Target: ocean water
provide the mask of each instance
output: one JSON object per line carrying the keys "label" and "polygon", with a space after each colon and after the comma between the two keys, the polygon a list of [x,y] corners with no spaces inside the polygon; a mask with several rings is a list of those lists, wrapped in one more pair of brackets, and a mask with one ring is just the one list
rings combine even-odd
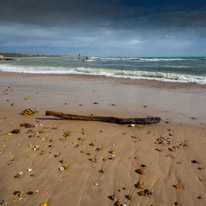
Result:
{"label": "ocean water", "polygon": [[206,84],[206,58],[204,57],[158,57],[143,57],[139,58],[129,57],[89,57],[87,61],[82,61],[83,58],[73,57],[50,57],[48,58],[17,58],[12,61],[0,61],[0,70],[10,72],[30,73],[55,74],[72,74],[95,75],[118,78],[141,79],[157,80],[161,81],[180,82],[194,82],[200,84]]}

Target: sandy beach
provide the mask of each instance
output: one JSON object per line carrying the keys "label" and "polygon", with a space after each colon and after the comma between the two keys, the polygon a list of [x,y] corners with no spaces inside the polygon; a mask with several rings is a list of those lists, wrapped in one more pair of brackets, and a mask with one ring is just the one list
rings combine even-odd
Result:
{"label": "sandy beach", "polygon": [[[206,85],[161,82],[153,81],[120,79],[74,75],[37,75],[0,72],[0,201],[0,205],[29,205],[33,206],[44,205],[52,206],[61,205],[83,206],[110,205],[134,206],[141,205],[155,206],[190,205],[206,205],[206,105]],[[73,114],[124,117],[141,117],[156,116],[162,119],[159,124],[151,125],[121,125],[110,123],[82,121],[62,120],[57,118],[45,116],[46,110],[50,110]],[[28,116],[21,115],[22,111],[29,108],[38,112]]]}

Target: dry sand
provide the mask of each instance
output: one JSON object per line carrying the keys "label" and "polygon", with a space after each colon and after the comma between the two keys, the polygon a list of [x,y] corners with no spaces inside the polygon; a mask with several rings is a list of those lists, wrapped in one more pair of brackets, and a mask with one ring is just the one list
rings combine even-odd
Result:
{"label": "dry sand", "polygon": [[[0,78],[0,204],[37,206],[44,202],[49,206],[63,205],[82,206],[115,205],[112,195],[122,204],[131,205],[165,206],[180,205],[206,205],[206,125],[205,86],[191,85],[158,83],[150,81],[137,81],[119,80],[104,78],[76,76],[38,75],[1,73]],[[98,115],[128,117],[160,116],[162,120],[160,124],[130,127],[126,125],[120,125],[108,123],[62,120],[45,116],[45,110],[53,110],[68,113],[88,115],[92,113]],[[19,115],[23,110],[29,108],[35,109],[39,112],[29,116]],[[31,128],[20,127],[20,123],[30,123],[35,126]],[[148,189],[148,196],[139,196],[139,192]],[[137,188],[137,184],[140,180],[144,184],[142,189]],[[10,132],[15,129],[21,130],[17,135]],[[136,171],[140,168],[144,171],[143,176]],[[130,201],[128,195],[133,196]]]}

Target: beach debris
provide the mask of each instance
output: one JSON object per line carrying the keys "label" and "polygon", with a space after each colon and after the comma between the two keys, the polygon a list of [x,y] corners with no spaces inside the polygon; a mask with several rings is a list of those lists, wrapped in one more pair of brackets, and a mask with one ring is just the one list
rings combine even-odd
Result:
{"label": "beach debris", "polygon": [[115,154],[115,151],[111,151],[113,150],[109,151],[110,154]]}
{"label": "beach debris", "polygon": [[120,200],[117,200],[114,205],[117,206],[121,206],[120,202],[118,201]]}
{"label": "beach debris", "polygon": [[80,144],[78,144],[73,148],[76,148],[80,147]]}
{"label": "beach debris", "polygon": [[40,111],[35,111],[30,108],[23,110],[21,114],[25,116],[31,115],[35,113],[38,113]]}
{"label": "beach debris", "polygon": [[40,149],[40,146],[39,145],[35,145],[33,148],[34,151],[36,151]]}
{"label": "beach debris", "polygon": [[129,194],[125,196],[128,200],[132,200],[133,199],[131,195]]}
{"label": "beach debris", "polygon": [[171,144],[173,142],[170,138],[160,137],[158,139],[157,137],[155,144],[161,144],[163,146]]}
{"label": "beach debris", "polygon": [[203,179],[199,177],[199,181],[203,181]]}
{"label": "beach debris", "polygon": [[86,135],[86,132],[84,131],[82,131],[82,135]]}
{"label": "beach debris", "polygon": [[143,190],[145,191],[141,191],[137,193],[141,196],[147,196],[147,197],[151,195],[152,195],[152,191],[151,193],[148,189]]}
{"label": "beach debris", "polygon": [[40,206],[47,206],[47,204],[48,203],[44,202],[39,205]]}
{"label": "beach debris", "polygon": [[130,124],[129,126],[131,127],[135,127],[135,124]]}
{"label": "beach debris", "polygon": [[70,136],[70,132],[67,131],[66,133],[65,131],[63,136],[66,137]]}
{"label": "beach debris", "polygon": [[30,123],[22,123],[21,122],[20,127],[31,128],[35,127],[35,125]]}
{"label": "beach debris", "polygon": [[198,167],[198,170],[204,170],[206,168],[202,167]]}
{"label": "beach debris", "polygon": [[199,164],[199,162],[195,160],[190,161],[194,164]]}
{"label": "beach debris", "polygon": [[97,163],[97,159],[95,158],[92,159],[91,157],[90,159],[87,159],[93,163]]}
{"label": "beach debris", "polygon": [[179,203],[177,202],[175,202],[174,205],[179,205]]}
{"label": "beach debris", "polygon": [[85,152],[87,151],[83,150],[81,151],[80,152],[80,153],[85,154],[87,153]]}
{"label": "beach debris", "polygon": [[6,204],[5,203],[5,201],[4,200],[0,200],[0,205]]}
{"label": "beach debris", "polygon": [[64,167],[62,166],[60,167],[59,168],[60,171],[64,171]]}
{"label": "beach debris", "polygon": [[15,175],[15,178],[21,178],[23,175],[24,174],[23,171],[20,172]]}
{"label": "beach debris", "polygon": [[13,134],[11,133],[6,134],[9,136],[10,136]]}
{"label": "beach debris", "polygon": [[98,171],[101,173],[105,173],[106,172],[105,169],[102,169]]}
{"label": "beach debris", "polygon": [[197,199],[201,199],[203,198],[199,195],[198,197],[197,195]]}
{"label": "beach debris", "polygon": [[109,159],[115,159],[113,158],[117,155],[115,154],[111,154]]}
{"label": "beach debris", "polygon": [[64,170],[68,170],[68,165],[66,164],[63,165]]}
{"label": "beach debris", "polygon": [[90,143],[89,145],[91,146],[95,146],[94,143]]}
{"label": "beach debris", "polygon": [[33,170],[30,168],[28,168],[27,171],[30,172]]}
{"label": "beach debris", "polygon": [[96,151],[101,151],[103,149],[101,148],[96,148],[95,152]]}
{"label": "beach debris", "polygon": [[32,177],[35,177],[36,175],[37,174],[33,173],[29,175]]}
{"label": "beach debris", "polygon": [[118,199],[114,194],[110,196],[108,196],[109,198],[110,199],[116,202],[118,201]]}
{"label": "beach debris", "polygon": [[177,189],[182,189],[182,186],[180,184],[176,184],[175,187]]}
{"label": "beach debris", "polygon": [[103,161],[108,161],[108,158],[103,158]]}
{"label": "beach debris", "polygon": [[185,143],[180,143],[177,145],[172,147],[175,149],[183,148],[184,147],[188,145]]}
{"label": "beach debris", "polygon": [[60,112],[50,111],[46,111],[46,116],[52,116],[59,117],[64,119],[77,120],[94,121],[98,121],[114,123],[119,124],[145,124],[143,125],[150,124],[156,124],[160,122],[161,118],[160,117],[156,117],[138,118],[122,118],[112,117],[94,116],[87,116],[79,115],[65,114]]}
{"label": "beach debris", "polygon": [[21,131],[19,129],[15,129],[10,132],[10,133],[15,134],[17,134]]}
{"label": "beach debris", "polygon": [[24,192],[16,191],[15,192],[14,190],[13,195],[15,195],[19,197],[23,197],[24,196]]}
{"label": "beach debris", "polygon": [[100,104],[97,102],[93,102],[93,104]]}
{"label": "beach debris", "polygon": [[28,195],[33,195],[35,193],[33,191],[29,190],[25,193]]}
{"label": "beach debris", "polygon": [[168,157],[172,159],[174,158],[174,156],[170,154],[168,154],[163,156]]}
{"label": "beach debris", "polygon": [[136,172],[142,175],[144,175],[144,170],[141,168],[140,168],[136,170]]}
{"label": "beach debris", "polygon": [[136,185],[137,188],[142,189],[144,188],[144,186],[142,182],[140,180]]}
{"label": "beach debris", "polygon": [[20,191],[15,191],[14,190],[13,195],[19,195],[20,193]]}

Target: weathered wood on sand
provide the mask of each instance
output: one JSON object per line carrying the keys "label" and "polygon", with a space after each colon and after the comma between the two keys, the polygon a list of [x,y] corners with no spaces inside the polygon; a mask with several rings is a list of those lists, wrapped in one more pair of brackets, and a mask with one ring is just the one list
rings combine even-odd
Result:
{"label": "weathered wood on sand", "polygon": [[160,122],[161,118],[160,117],[156,117],[138,118],[121,118],[113,117],[95,116],[85,116],[79,115],[65,114],[61,112],[50,111],[46,111],[46,116],[51,116],[58,117],[64,119],[76,120],[91,121],[97,121],[113,123],[120,124],[141,124],[145,125],[150,124],[156,124]]}

